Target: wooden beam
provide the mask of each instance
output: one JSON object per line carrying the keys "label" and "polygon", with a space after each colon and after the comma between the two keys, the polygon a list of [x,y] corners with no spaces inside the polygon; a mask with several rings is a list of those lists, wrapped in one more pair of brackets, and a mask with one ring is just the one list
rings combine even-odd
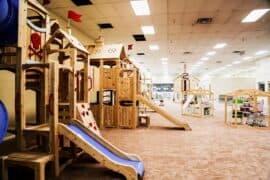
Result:
{"label": "wooden beam", "polygon": [[52,62],[50,63],[49,82],[49,95],[50,93],[49,107],[51,108],[49,112],[50,135],[50,146],[51,154],[52,152],[54,158],[53,165],[54,174],[55,176],[59,176],[60,172],[59,161],[59,155],[58,128],[58,97],[59,77],[59,72],[58,63],[56,62]]}

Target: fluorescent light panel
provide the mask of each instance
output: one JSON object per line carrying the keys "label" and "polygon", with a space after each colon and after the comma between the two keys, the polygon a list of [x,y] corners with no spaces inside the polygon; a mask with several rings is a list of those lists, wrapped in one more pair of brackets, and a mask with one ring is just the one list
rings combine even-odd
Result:
{"label": "fluorescent light panel", "polygon": [[143,32],[143,34],[147,35],[151,35],[155,34],[155,31],[153,26],[142,26],[141,28]]}
{"label": "fluorescent light panel", "polygon": [[232,62],[232,64],[240,64],[242,62],[240,61],[236,61]]}
{"label": "fluorescent light panel", "polygon": [[207,53],[207,55],[212,56],[216,54],[216,52],[215,51],[211,51]]}
{"label": "fluorescent light panel", "polygon": [[250,56],[245,56],[247,57],[243,57],[244,62],[245,61],[247,61],[253,58]]}
{"label": "fluorescent light panel", "polygon": [[259,19],[270,10],[270,9],[254,9],[256,10],[252,10],[242,21],[242,23],[246,23],[255,22]]}
{"label": "fluorescent light panel", "polygon": [[152,50],[159,50],[159,46],[157,45],[149,45],[149,49]]}
{"label": "fluorescent light panel", "polygon": [[228,45],[225,43],[220,43],[216,44],[213,48],[216,49],[220,49],[225,47],[226,46]]}
{"label": "fluorescent light panel", "polygon": [[201,60],[204,61],[208,61],[210,59],[207,57],[202,57]]}
{"label": "fluorescent light panel", "polygon": [[268,53],[268,51],[266,50],[261,50],[259,51],[258,51],[254,54],[257,55],[262,55]]}
{"label": "fluorescent light panel", "polygon": [[168,61],[168,58],[164,57],[160,59],[162,60],[160,61]]}
{"label": "fluorescent light panel", "polygon": [[134,0],[130,1],[132,7],[134,11],[137,16],[150,15],[150,11],[149,7],[148,2],[147,0]]}
{"label": "fluorescent light panel", "polygon": [[196,64],[201,65],[205,63],[201,61]]}
{"label": "fluorescent light panel", "polygon": [[164,62],[163,60],[162,65],[167,65],[169,63],[165,61]]}

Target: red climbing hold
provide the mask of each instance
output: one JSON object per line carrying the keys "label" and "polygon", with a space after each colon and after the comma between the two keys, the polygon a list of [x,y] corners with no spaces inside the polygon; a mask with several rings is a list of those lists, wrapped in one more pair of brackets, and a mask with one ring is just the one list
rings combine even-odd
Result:
{"label": "red climbing hold", "polygon": [[91,128],[93,126],[92,122],[90,122],[89,125]]}
{"label": "red climbing hold", "polygon": [[94,129],[97,130],[96,126],[94,126]]}
{"label": "red climbing hold", "polygon": [[83,110],[82,115],[85,116],[85,112]]}
{"label": "red climbing hold", "polygon": [[84,104],[81,104],[81,107],[84,108],[85,108]]}

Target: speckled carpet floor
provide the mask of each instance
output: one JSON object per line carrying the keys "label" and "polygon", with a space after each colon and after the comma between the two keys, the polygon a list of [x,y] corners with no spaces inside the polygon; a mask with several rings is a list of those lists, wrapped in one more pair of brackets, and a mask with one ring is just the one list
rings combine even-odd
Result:
{"label": "speckled carpet floor", "polygon": [[[223,113],[222,109],[216,111],[214,117],[202,119],[198,118],[180,117],[180,108],[178,104],[167,103],[164,108],[181,119],[188,122],[193,131],[184,131],[173,129],[174,125],[164,119],[156,113],[150,113],[151,117],[151,124],[150,128],[139,128],[134,130],[122,129],[106,129],[102,131],[103,136],[109,140],[115,145],[126,152],[133,153],[140,155],[145,164],[145,174],[144,179],[149,180],[175,180],[188,179],[193,180],[218,179],[265,180],[270,179],[270,131],[245,128],[230,128],[223,123]],[[101,166],[93,163],[77,162],[64,170],[59,179],[67,180],[82,179],[122,179],[120,176]]]}

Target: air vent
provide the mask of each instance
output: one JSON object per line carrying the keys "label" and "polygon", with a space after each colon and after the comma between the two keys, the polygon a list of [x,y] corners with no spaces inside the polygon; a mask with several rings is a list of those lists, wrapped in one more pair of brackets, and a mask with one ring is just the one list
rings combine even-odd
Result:
{"label": "air vent", "polygon": [[180,61],[179,63],[183,64],[187,62],[184,61]]}
{"label": "air vent", "polygon": [[133,36],[136,41],[146,41],[146,39],[144,35],[142,34],[134,34]]}
{"label": "air vent", "polygon": [[112,24],[110,23],[102,23],[97,25],[102,29],[108,29],[113,28]]}
{"label": "air vent", "polygon": [[89,0],[71,0],[75,5],[79,6],[92,5],[93,3]]}
{"label": "air vent", "polygon": [[186,51],[182,54],[187,55],[188,55],[192,54],[192,52]]}
{"label": "air vent", "polygon": [[201,17],[203,18],[198,18],[196,22],[198,24],[211,24],[213,20],[213,18],[209,17]]}
{"label": "air vent", "polygon": [[139,64],[144,64],[144,62],[139,62]]}
{"label": "air vent", "polygon": [[142,56],[140,55],[145,55],[145,53],[137,53],[137,55]]}
{"label": "air vent", "polygon": [[217,65],[218,64],[222,63],[222,61],[216,61]]}
{"label": "air vent", "polygon": [[231,53],[233,53],[241,55],[244,55],[245,53],[245,51],[243,50],[236,50]]}

